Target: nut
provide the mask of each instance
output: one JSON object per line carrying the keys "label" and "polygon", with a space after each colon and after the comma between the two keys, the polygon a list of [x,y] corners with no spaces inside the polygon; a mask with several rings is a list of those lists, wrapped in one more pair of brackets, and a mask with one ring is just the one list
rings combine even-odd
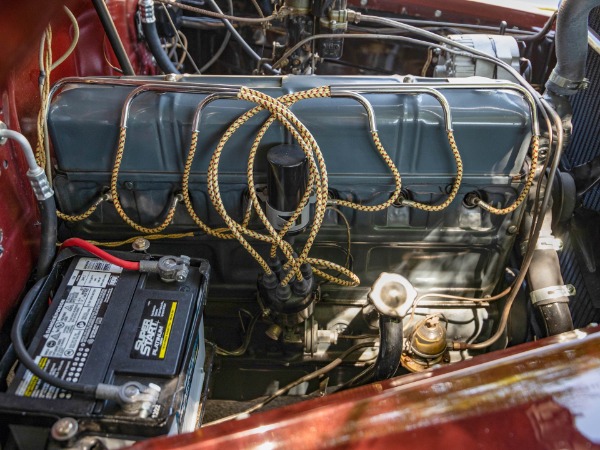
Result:
{"label": "nut", "polygon": [[68,417],[60,419],[54,423],[51,429],[51,435],[54,440],[59,441],[66,441],[72,438],[77,434],[78,430],[78,422],[73,418]]}

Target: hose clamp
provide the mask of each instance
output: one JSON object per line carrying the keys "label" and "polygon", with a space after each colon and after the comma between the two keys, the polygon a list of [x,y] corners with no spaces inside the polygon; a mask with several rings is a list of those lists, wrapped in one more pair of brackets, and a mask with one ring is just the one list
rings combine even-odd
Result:
{"label": "hose clamp", "polygon": [[579,81],[575,81],[562,76],[557,73],[554,69],[548,79],[548,81],[553,83],[557,86],[564,89],[569,90],[575,91],[584,90],[588,88],[590,83],[588,79],[584,78]]}
{"label": "hose clamp", "polygon": [[533,306],[541,306],[553,303],[568,303],[568,297],[576,295],[576,290],[574,286],[570,284],[567,285],[551,286],[535,290],[530,293],[530,296]]}
{"label": "hose clamp", "polygon": [[[563,250],[564,245],[562,240],[553,236],[545,236],[538,239],[535,246],[535,250],[553,250],[558,252]],[[524,240],[521,245],[521,253],[523,256],[526,252],[529,244],[529,240]]]}

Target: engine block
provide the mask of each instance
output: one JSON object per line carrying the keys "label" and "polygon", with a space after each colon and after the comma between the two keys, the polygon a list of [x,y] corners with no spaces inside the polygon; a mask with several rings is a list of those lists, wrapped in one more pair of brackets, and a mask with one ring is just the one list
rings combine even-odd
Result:
{"label": "engine block", "polygon": [[[520,212],[498,217],[464,203],[465,196],[472,192],[483,193],[492,204],[506,204],[514,199],[522,182],[525,160],[531,133],[531,108],[522,92],[509,83],[483,79],[431,80],[395,77],[204,77],[181,80],[215,87],[247,85],[274,97],[323,85],[361,91],[372,106],[381,141],[401,173],[405,195],[420,202],[438,203],[446,196],[457,170],[446,139],[443,107],[431,94],[403,92],[391,93],[389,89],[434,88],[446,98],[452,114],[452,125],[464,166],[464,177],[458,196],[443,212],[427,212],[400,206],[371,214],[342,208],[351,223],[353,267],[364,285],[369,285],[383,271],[401,272],[420,290],[490,293],[497,283],[514,240],[510,228],[518,225]],[[119,198],[127,214],[145,224],[158,222],[175,194],[181,190],[181,176],[190,142],[192,119],[197,106],[208,94],[189,93],[183,86],[181,93],[144,92],[131,101],[127,123],[127,140],[119,177]],[[98,84],[88,81],[67,83],[50,105],[49,126],[57,161],[56,194],[63,213],[76,213],[84,210],[108,188],[119,132],[119,123],[124,102],[134,87],[120,85],[116,83]],[[393,179],[370,141],[368,119],[364,108],[352,98],[308,99],[293,105],[292,110],[309,129],[319,144],[326,162],[331,196],[364,204],[380,203],[393,193]],[[220,100],[211,103],[202,115],[197,153],[190,180],[190,193],[199,216],[211,227],[224,226],[208,199],[206,183],[208,163],[217,142],[230,123],[254,105],[239,100]],[[266,115],[264,111],[235,133],[225,149],[220,164],[220,184],[225,207],[234,218],[241,221],[247,202],[246,172],[248,148]],[[185,248],[194,256],[208,257],[213,268],[213,286],[254,286],[258,269],[237,243],[200,236]],[[103,203],[89,219],[70,225],[69,233],[107,240],[132,234],[109,203]],[[313,253],[343,262],[344,225],[337,215],[328,211]],[[258,186],[265,185],[265,149],[291,140],[281,125],[272,127],[264,137],[256,160],[255,177]],[[181,207],[168,231],[178,232],[195,228],[193,222]],[[156,79],[141,79],[139,83],[150,83]]]}

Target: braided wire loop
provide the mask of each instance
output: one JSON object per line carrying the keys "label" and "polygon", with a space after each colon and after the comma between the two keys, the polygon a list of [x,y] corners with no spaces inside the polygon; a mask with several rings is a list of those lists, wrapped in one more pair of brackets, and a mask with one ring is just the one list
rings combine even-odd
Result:
{"label": "braided wire loop", "polygon": [[526,198],[534,182],[539,158],[539,135],[533,135],[531,139],[531,162],[525,183],[519,195],[512,204],[503,208],[496,208],[487,203],[482,200],[478,200],[476,204],[483,209],[495,215],[505,215],[514,212],[523,202]]}
{"label": "braided wire loop", "polygon": [[437,212],[443,210],[449,206],[454,200],[459,191],[462,182],[463,174],[463,165],[461,156],[452,130],[447,130],[447,139],[454,158],[457,171],[456,176],[452,184],[451,190],[446,199],[441,203],[437,205],[432,205],[421,203],[406,199],[402,199],[402,203],[403,205],[430,212]]}
{"label": "braided wire loop", "polygon": [[114,206],[119,215],[129,226],[138,231],[145,234],[152,234],[159,233],[165,229],[172,221],[175,213],[177,202],[176,197],[172,202],[162,223],[155,227],[148,227],[138,224],[127,215],[120,202],[118,194],[118,177],[120,168],[124,154],[126,139],[126,127],[121,127],[120,129],[118,145],[111,177],[110,190]]}

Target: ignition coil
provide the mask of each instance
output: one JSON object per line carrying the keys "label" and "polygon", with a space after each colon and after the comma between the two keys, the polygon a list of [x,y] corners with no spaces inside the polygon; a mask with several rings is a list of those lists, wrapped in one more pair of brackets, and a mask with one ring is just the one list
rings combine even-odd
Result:
{"label": "ignition coil", "polygon": [[[267,190],[267,200],[266,211],[268,219],[275,229],[279,230],[283,229],[290,218],[294,213],[306,191],[308,182],[308,160],[301,148],[295,144],[282,144],[271,148],[267,154],[268,167]],[[310,223],[310,209],[311,201],[303,209],[296,221],[288,230],[288,235],[300,233]]]}

